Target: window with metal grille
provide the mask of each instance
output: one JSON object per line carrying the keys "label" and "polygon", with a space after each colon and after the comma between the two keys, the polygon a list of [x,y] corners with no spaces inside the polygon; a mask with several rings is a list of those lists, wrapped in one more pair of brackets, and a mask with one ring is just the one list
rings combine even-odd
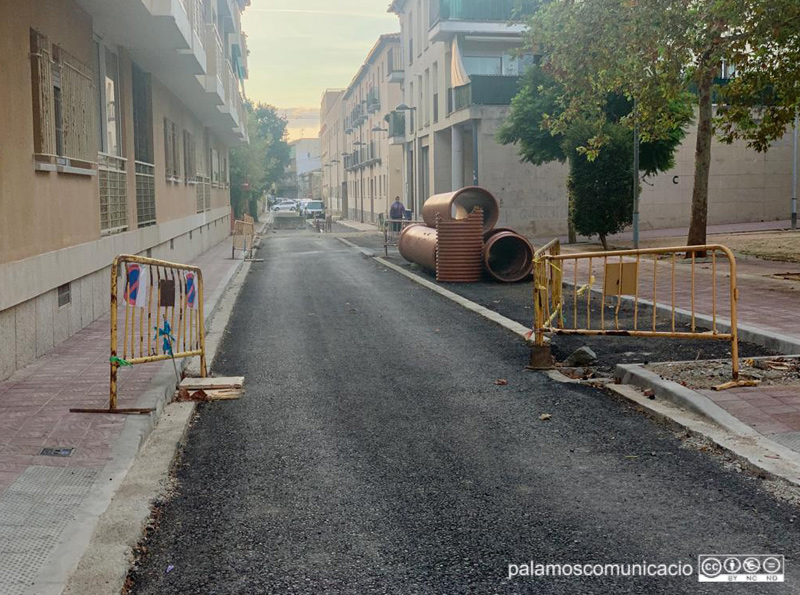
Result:
{"label": "window with metal grille", "polygon": [[135,170],[137,217],[137,224],[139,228],[156,224],[155,179],[155,167],[153,163],[153,126],[150,76],[134,64],[132,70],[135,164]]}
{"label": "window with metal grille", "polygon": [[59,286],[57,290],[58,302],[58,307],[60,308],[71,304],[71,283],[66,283],[66,284]]}
{"label": "window with metal grille", "polygon": [[34,138],[34,150],[36,154],[51,157],[64,157],[86,162],[93,162],[97,152],[97,138],[95,130],[95,102],[94,79],[91,68],[58,46],[51,44],[47,36],[30,29],[30,48],[32,79],[32,91]]}
{"label": "window with metal grille", "polygon": [[126,164],[124,159],[107,155],[99,154],[98,172],[100,203],[100,210],[101,232],[106,233],[113,233],[127,230],[128,226],[127,199],[127,175],[125,170]]}
{"label": "window with metal grille", "polygon": [[178,141],[178,129],[176,124],[167,118],[164,118],[164,132],[165,154],[165,170],[167,179],[171,181],[177,181],[180,176],[180,151]]}
{"label": "window with metal grille", "polygon": [[193,134],[188,131],[184,131],[183,135],[184,147],[184,165],[185,179],[186,183],[193,183],[197,181],[196,150],[196,145]]}

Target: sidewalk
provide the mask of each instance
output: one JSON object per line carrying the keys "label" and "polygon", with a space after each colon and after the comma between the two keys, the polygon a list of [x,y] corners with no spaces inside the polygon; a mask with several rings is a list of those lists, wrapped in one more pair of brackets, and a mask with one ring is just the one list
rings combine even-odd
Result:
{"label": "sidewalk", "polygon": [[[61,544],[62,534],[88,500],[109,489],[109,484],[118,485],[155,422],[157,415],[139,416],[70,413],[69,408],[99,408],[108,406],[109,378],[109,318],[106,314],[46,355],[0,384],[0,559],[0,594],[9,595],[32,593],[31,584],[52,553]],[[173,393],[175,377],[171,362],[120,369],[119,407],[163,407],[167,394]],[[203,269],[206,320],[210,318],[225,289],[244,261],[230,259],[230,240],[226,239],[192,262]],[[70,457],[41,456],[44,447],[71,447],[75,449]],[[89,522],[101,513],[103,509],[89,512]]]}
{"label": "sidewalk", "polygon": [[381,231],[377,224],[368,223],[364,223],[352,220],[348,220],[340,220],[335,222],[341,225],[352,229],[353,230],[363,232],[374,232]]}
{"label": "sidewalk", "polygon": [[[709,225],[706,234],[711,235],[779,230],[790,229],[791,223],[788,219],[781,221],[771,221],[748,223],[740,223]],[[688,234],[688,227],[675,228],[642,230],[639,237],[643,240],[649,240],[663,238],[683,238],[684,241],[676,242],[677,245],[683,245]],[[609,243],[620,242],[632,242],[632,231],[628,230],[608,237]],[[543,245],[550,241],[552,237],[547,238],[537,238],[532,240],[536,246]],[[578,240],[581,243],[596,241],[596,237],[591,239],[579,235]],[[568,238],[566,236],[559,238],[563,245],[568,242]]]}
{"label": "sidewalk", "polygon": [[[750,256],[737,256],[738,318],[740,339],[753,342],[788,355],[800,355],[800,264],[765,260]],[[694,391],[698,397],[712,402],[760,434],[795,451],[800,452],[800,385],[776,386],[763,386],[735,388],[719,392],[705,389]],[[691,309],[691,262],[679,259],[676,269],[676,307],[686,310]],[[751,232],[789,228],[789,221],[709,226],[708,235],[744,232]],[[695,311],[700,314],[711,315],[711,296],[710,285],[695,287]],[[727,281],[728,273],[726,264],[718,269],[719,280],[717,302],[723,313],[729,308]],[[669,280],[660,277],[657,291],[658,301],[662,306],[671,307]],[[685,229],[642,232],[642,239],[685,237]],[[707,264],[697,264],[697,280],[711,280],[711,267]],[[586,251],[586,246],[561,246],[564,253]],[[612,237],[611,241],[629,241],[631,234],[627,233]],[[641,298],[652,299],[652,288],[642,288]],[[795,274],[797,280],[784,279],[777,275]],[[662,266],[666,271],[671,265],[666,261]]]}

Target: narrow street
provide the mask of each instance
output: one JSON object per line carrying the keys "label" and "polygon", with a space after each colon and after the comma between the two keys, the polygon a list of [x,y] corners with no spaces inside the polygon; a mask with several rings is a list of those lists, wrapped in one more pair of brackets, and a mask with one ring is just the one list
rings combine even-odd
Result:
{"label": "narrow street", "polygon": [[[765,492],[762,480],[736,471],[711,454],[686,446],[673,432],[599,390],[558,383],[541,374],[524,371],[529,349],[505,331],[379,265],[329,236],[281,231],[267,238],[238,301],[214,369],[217,375],[245,375],[247,391],[241,401],[201,405],[177,471],[177,492],[164,503],[140,565],[133,572],[131,593],[138,595],[196,594],[545,593],[797,593],[800,540],[796,509]],[[716,586],[697,583],[698,554],[771,553],[787,555],[787,583]],[[689,563],[696,571],[688,577],[508,577],[509,564],[539,563]]]}

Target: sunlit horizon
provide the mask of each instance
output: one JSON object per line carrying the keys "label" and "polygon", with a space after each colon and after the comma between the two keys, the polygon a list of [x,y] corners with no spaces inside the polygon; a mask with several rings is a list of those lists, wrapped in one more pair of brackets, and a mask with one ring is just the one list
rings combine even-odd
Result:
{"label": "sunlit horizon", "polygon": [[250,100],[276,106],[280,114],[289,120],[289,136],[291,140],[317,137],[319,132],[319,108],[322,95],[326,89],[347,87],[380,35],[399,31],[399,23],[396,16],[387,12],[389,0],[348,0],[347,7],[331,7],[329,0],[252,0],[252,5],[243,13],[243,28],[246,34],[249,51],[249,79],[246,83],[247,96]]}

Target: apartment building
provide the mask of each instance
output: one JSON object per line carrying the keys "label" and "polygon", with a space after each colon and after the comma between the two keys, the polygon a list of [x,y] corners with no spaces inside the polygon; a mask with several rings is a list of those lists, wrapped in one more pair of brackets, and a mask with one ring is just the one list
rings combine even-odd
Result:
{"label": "apartment building", "polygon": [[277,187],[277,195],[282,198],[301,199],[319,198],[322,191],[322,177],[320,151],[320,138],[302,138],[289,142],[290,160],[283,177]]}
{"label": "apartment building", "polygon": [[[381,213],[385,216],[394,197],[402,195],[402,149],[389,143],[389,114],[402,98],[400,84],[402,69],[399,34],[388,34],[380,37],[341,97],[341,125],[344,129],[343,140],[344,151],[338,159],[342,160],[343,176],[341,199],[344,213],[351,219],[363,222],[378,223]],[[323,128],[328,135],[340,116],[333,108],[321,114]],[[334,169],[336,157],[330,149],[323,164],[324,169]]]}
{"label": "apartment building", "polygon": [[539,167],[521,163],[515,147],[499,145],[495,140],[496,131],[507,115],[511,99],[516,95],[521,74],[534,59],[532,55],[517,55],[522,45],[523,25],[509,25],[515,5],[515,0],[395,0],[389,7],[400,19],[404,76],[402,102],[390,116],[390,143],[403,148],[405,200],[418,211],[429,196],[471,185],[481,185],[494,192],[502,206],[500,224],[512,224],[528,235],[546,235],[562,233],[567,219],[566,168],[558,163]]}
{"label": "apartment building", "polygon": [[230,225],[228,148],[248,142],[241,92],[247,72],[247,48],[239,17],[250,0],[29,0],[25,2],[3,2],[0,12],[0,143],[0,379],[5,378],[109,311],[109,265],[119,253],[145,254],[175,261],[187,261],[228,236]]}
{"label": "apartment building", "polygon": [[348,211],[346,200],[346,185],[344,166],[344,139],[343,112],[342,103],[345,89],[328,89],[323,95],[320,112],[321,127],[320,131],[321,161],[323,169],[322,188],[322,197],[326,205],[328,213],[336,217],[340,217]]}
{"label": "apartment building", "polygon": [[[403,148],[404,160],[403,175],[405,200],[418,211],[428,196],[470,185],[482,185],[494,193],[502,205],[499,224],[512,226],[530,237],[541,238],[567,234],[568,200],[566,186],[567,166],[556,163],[537,166],[521,163],[516,147],[500,145],[494,140],[498,129],[507,115],[512,98],[517,94],[520,77],[535,56],[519,55],[524,25],[510,24],[516,0],[394,0],[388,9],[400,19],[402,47],[403,102],[389,115],[390,143]],[[739,142],[729,145],[714,143],[709,196],[709,224],[788,219],[791,190],[791,140],[789,134],[765,154],[758,154]],[[694,174],[694,144],[697,130],[692,127],[677,154],[675,169],[645,181],[640,202],[642,229],[688,227]]]}

